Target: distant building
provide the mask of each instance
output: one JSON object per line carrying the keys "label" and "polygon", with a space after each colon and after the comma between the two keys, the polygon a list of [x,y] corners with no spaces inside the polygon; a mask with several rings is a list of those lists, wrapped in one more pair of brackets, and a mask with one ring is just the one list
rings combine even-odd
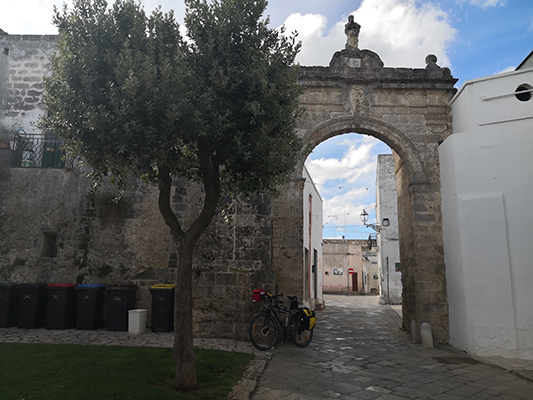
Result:
{"label": "distant building", "polygon": [[453,133],[439,147],[441,178],[442,208],[449,314],[450,344],[473,354],[514,358],[533,359],[533,293],[531,289],[533,282],[533,216],[531,202],[533,195],[533,81],[532,56],[531,53],[516,71],[473,80],[466,82],[450,102],[453,115]]}
{"label": "distant building", "polygon": [[324,269],[324,285],[323,289],[325,293],[359,294],[364,293],[363,270],[363,248],[367,248],[367,240],[356,240],[344,239],[323,239]]}
{"label": "distant building", "polygon": [[363,275],[363,293],[368,294],[379,294],[379,275],[378,258],[377,251],[371,250],[366,250],[366,248],[363,248],[362,256],[363,270],[362,277]]}
{"label": "distant building", "polygon": [[402,304],[402,288],[400,262],[398,223],[397,197],[394,156],[391,154],[380,154],[378,157],[376,179],[376,219],[382,228],[377,234],[377,261],[379,272],[379,291],[381,304]]}

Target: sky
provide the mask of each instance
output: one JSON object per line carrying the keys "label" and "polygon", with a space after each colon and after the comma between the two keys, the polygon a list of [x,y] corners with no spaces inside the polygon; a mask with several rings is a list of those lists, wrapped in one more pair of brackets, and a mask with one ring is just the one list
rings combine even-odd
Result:
{"label": "sky", "polygon": [[[514,70],[533,49],[533,0],[270,0],[266,13],[270,19],[270,27],[277,28],[284,24],[288,32],[297,31],[303,46],[297,60],[303,66],[327,66],[335,52],[343,49],[346,41],[344,26],[349,15],[353,15],[356,22],[360,24],[359,48],[372,50],[380,56],[386,67],[401,67],[424,68],[426,54],[436,54],[439,66],[450,68],[454,77],[460,79],[455,87],[460,88],[465,81]],[[361,224],[360,213],[364,208],[370,215],[369,223],[375,223],[375,174],[377,154],[391,154],[390,149],[383,143],[371,137],[353,133],[329,139],[316,147],[305,163],[324,201],[324,238],[367,238],[372,231]],[[72,4],[72,0],[5,0],[0,8],[0,28],[10,34],[57,34],[57,29],[52,25],[53,5]],[[181,24],[185,11],[183,0],[145,0],[141,2],[149,13],[160,4],[164,12],[173,9],[177,19]]]}

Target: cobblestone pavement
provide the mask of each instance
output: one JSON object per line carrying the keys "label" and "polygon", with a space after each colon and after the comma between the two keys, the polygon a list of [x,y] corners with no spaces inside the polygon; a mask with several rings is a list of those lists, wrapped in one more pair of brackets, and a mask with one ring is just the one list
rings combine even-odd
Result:
{"label": "cobblestone pavement", "polygon": [[[317,312],[318,322],[312,343],[306,348],[299,348],[289,342],[276,346],[272,351],[264,352],[255,349],[250,343],[224,339],[194,339],[195,347],[248,353],[256,356],[249,366],[242,379],[230,395],[229,399],[239,400],[250,399],[251,392],[253,400],[337,399],[341,400],[364,399],[390,400],[397,399],[424,399],[443,400],[466,399],[533,399],[533,361],[504,359],[489,357],[470,357],[451,348],[441,349],[427,349],[410,341],[410,337],[399,329],[401,307],[377,305],[377,297],[361,296],[325,296],[326,309]],[[162,347],[172,347],[173,333],[154,333],[149,331],[136,335],[125,332],[111,332],[104,329],[86,331],[73,329],[61,330],[2,328],[0,332],[0,343],[43,343]]]}
{"label": "cobblestone pavement", "polygon": [[[259,380],[253,400],[336,399],[340,400],[363,399],[391,400],[396,399],[431,399],[435,400],[478,399],[533,399],[533,382],[511,371],[487,363],[492,359],[487,358],[482,362],[450,347],[442,349],[427,349],[411,341],[409,335],[399,329],[401,318],[390,306],[378,306],[376,297],[362,296],[325,296],[326,309],[317,313],[318,320],[312,343],[306,348],[299,348],[289,342],[277,346]],[[518,362],[523,369],[532,369],[533,362]]]}
{"label": "cobblestone pavement", "polygon": [[[166,347],[171,348],[173,345],[173,332],[161,332],[155,333],[148,331],[136,335],[125,332],[121,332],[107,331],[106,329],[90,330],[78,330],[74,329],[58,330],[48,330],[44,328],[36,329],[20,329],[13,327],[0,329],[0,343],[36,343],[59,344],[102,345],[120,346],[141,347]],[[256,349],[249,343],[226,339],[198,338],[194,340],[194,347],[240,352],[261,356],[265,353]]]}

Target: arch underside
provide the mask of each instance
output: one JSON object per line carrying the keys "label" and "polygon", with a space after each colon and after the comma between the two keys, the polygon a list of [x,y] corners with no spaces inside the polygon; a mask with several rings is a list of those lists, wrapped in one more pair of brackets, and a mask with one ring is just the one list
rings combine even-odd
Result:
{"label": "arch underside", "polygon": [[312,150],[321,143],[333,137],[348,133],[357,133],[375,137],[389,146],[402,160],[410,175],[416,178],[417,183],[427,181],[424,165],[414,145],[405,134],[395,127],[385,122],[372,117],[359,115],[350,115],[331,119],[320,124],[315,128],[306,132],[303,137],[304,149],[297,171],[300,171]]}

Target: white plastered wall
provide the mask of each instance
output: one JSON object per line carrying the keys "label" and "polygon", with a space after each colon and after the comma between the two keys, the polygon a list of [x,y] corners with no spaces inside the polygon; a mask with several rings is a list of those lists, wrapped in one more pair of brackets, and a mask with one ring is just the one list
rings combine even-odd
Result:
{"label": "white plastered wall", "polygon": [[[304,292],[309,294],[308,305],[312,307],[319,307],[323,302],[323,252],[322,248],[323,202],[315,185],[307,169],[304,166],[303,173],[303,177],[306,180],[303,194],[304,208],[304,256],[307,248],[310,260],[304,258],[303,262],[304,266]],[[314,255],[315,249],[317,253],[316,265],[314,267],[314,274],[316,274],[316,293],[313,273]]]}
{"label": "white plastered wall", "polygon": [[473,354],[516,358],[533,359],[533,99],[525,102],[517,100],[513,93],[517,87],[525,83],[533,84],[533,71],[515,72],[468,82],[452,101],[454,124],[453,133],[439,147],[443,220],[450,327],[450,344]]}

